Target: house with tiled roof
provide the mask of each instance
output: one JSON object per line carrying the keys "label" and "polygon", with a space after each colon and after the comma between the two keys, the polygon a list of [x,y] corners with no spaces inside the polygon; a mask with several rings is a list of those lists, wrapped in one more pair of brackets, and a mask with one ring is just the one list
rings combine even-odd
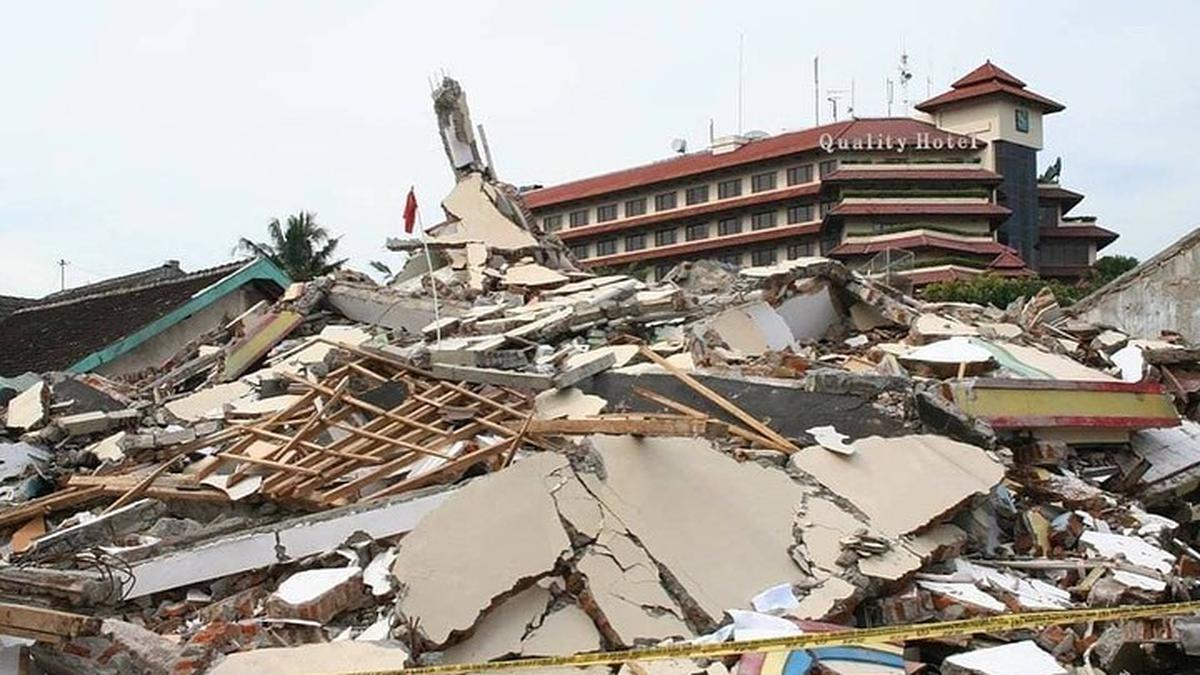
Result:
{"label": "house with tiled roof", "polygon": [[[1042,242],[1073,237],[1103,246],[1112,234],[1059,219],[1057,229],[1040,226],[1037,153],[1042,147],[1042,116],[1062,110],[1064,106],[1030,90],[1021,80],[988,61],[952,84],[950,91],[916,105],[917,117],[856,118],[776,135],[733,136],[716,139],[709,148],[652,163],[522,192],[539,228],[557,235],[585,267],[621,268],[650,265],[660,274],[682,260],[713,257],[737,265],[762,265],[800,256],[828,255],[865,271],[905,279],[915,285],[988,273],[1021,277],[1038,272]],[[1059,245],[1052,242],[1050,261],[1058,261]],[[1056,273],[1070,271],[1055,264]]]}
{"label": "house with tiled roof", "polygon": [[27,372],[40,373],[51,371],[92,372],[118,377],[158,366],[191,340],[218,329],[261,301],[278,298],[291,282],[287,275],[269,260],[242,260],[190,273],[183,272],[176,263],[53,294],[16,309],[0,321],[0,377],[14,377]]}

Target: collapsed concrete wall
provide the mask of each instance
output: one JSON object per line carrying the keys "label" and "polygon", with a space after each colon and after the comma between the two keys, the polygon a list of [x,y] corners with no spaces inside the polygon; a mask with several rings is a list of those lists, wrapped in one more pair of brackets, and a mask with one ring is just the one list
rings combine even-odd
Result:
{"label": "collapsed concrete wall", "polygon": [[1154,337],[1165,331],[1177,331],[1190,341],[1200,340],[1200,229],[1196,229],[1142,264],[1077,303],[1071,310],[1076,316],[1095,323],[1113,326],[1131,335]]}

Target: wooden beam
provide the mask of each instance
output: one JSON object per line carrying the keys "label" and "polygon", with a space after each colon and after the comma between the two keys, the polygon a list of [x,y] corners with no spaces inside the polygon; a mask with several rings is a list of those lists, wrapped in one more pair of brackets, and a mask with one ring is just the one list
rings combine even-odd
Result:
{"label": "wooden beam", "polygon": [[[681,414],[699,418],[705,418],[710,417],[705,413],[685,405],[656,392],[635,385],[632,389],[633,393],[657,404]],[[764,447],[774,447],[774,443],[770,440],[736,425],[728,425],[729,434]]]}
{"label": "wooden beam", "polygon": [[630,415],[613,415],[584,418],[565,418],[533,420],[528,424],[528,431],[535,433],[573,435],[606,434],[615,435],[704,437],[709,438],[722,438],[728,435],[728,427],[719,421],[688,416]]}
{"label": "wooden beam", "polygon": [[642,346],[639,351],[649,359],[663,368],[686,385],[744,423],[752,429],[771,441],[773,446],[786,453],[799,452],[799,448],[765,424],[735,405],[688,374],[680,370],[646,346]]}
{"label": "wooden beam", "polygon": [[102,622],[100,618],[55,610],[8,603],[0,603],[0,633],[54,643],[61,642],[80,636],[99,635]]}
{"label": "wooden beam", "polygon": [[62,509],[72,508],[103,497],[103,491],[101,487],[78,488],[69,487],[63,490],[10,507],[0,511],[0,528],[8,527],[21,524],[36,516],[49,514]]}

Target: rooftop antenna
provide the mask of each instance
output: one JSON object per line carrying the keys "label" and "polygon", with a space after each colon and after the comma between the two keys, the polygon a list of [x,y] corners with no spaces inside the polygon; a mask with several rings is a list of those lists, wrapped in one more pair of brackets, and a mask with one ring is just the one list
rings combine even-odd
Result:
{"label": "rooftop antenna", "polygon": [[892,107],[894,100],[894,81],[890,78],[885,78],[886,106],[886,117],[892,117]]}
{"label": "rooftop antenna", "polygon": [[903,115],[908,116],[910,102],[908,88],[909,81],[912,79],[913,75],[908,66],[908,56],[906,51],[902,51],[898,67],[899,79],[901,90],[901,98],[903,106]]}
{"label": "rooftop antenna", "polygon": [[827,90],[827,101],[831,104],[832,110],[832,122],[838,122],[838,101],[845,97],[846,90],[836,89]]}
{"label": "rooftop antenna", "polygon": [[848,117],[853,119],[855,116],[856,103],[855,94],[855,81],[852,77],[850,87],[850,103],[847,112]]}
{"label": "rooftop antenna", "polygon": [[60,268],[60,291],[65,291],[65,267],[70,263],[64,259],[60,259],[57,264]]}
{"label": "rooftop antenna", "polygon": [[814,87],[813,91],[814,99],[814,126],[820,126],[820,97],[819,74],[819,56],[815,56],[813,60]]}
{"label": "rooftop antenna", "polygon": [[710,147],[715,139],[715,126],[714,119],[710,117],[708,128]]}
{"label": "rooftop antenna", "polygon": [[744,49],[744,34],[740,33],[739,38],[738,63],[737,120],[737,133],[741,135],[743,127],[743,66],[744,60],[743,55]]}

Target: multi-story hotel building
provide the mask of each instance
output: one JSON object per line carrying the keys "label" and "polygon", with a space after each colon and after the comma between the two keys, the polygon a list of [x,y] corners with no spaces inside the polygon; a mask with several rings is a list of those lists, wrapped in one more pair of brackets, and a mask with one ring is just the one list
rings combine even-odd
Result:
{"label": "multi-story hotel building", "polygon": [[717,139],[710,148],[645,165],[522,193],[541,229],[558,234],[584,266],[622,268],[651,265],[660,273],[683,259],[714,258],[741,265],[761,265],[808,255],[827,255],[872,273],[888,273],[915,285],[990,272],[1008,276],[1041,273],[1070,279],[1087,273],[1099,250],[1118,236],[1087,219],[1064,217],[1083,196],[1056,184],[1038,184],[1037,155],[1042,146],[1042,116],[1063,110],[1063,106],[1027,89],[1023,82],[988,62],[954,83],[950,91],[915,106],[925,117],[859,118],[777,135],[737,136]]}

